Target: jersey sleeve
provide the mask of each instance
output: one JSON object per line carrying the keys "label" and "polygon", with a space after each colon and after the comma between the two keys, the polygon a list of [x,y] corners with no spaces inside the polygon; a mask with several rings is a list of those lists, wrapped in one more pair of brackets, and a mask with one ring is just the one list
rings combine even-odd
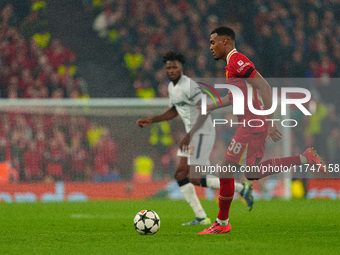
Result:
{"label": "jersey sleeve", "polygon": [[174,106],[174,105],[170,97],[169,99],[169,103],[168,104],[169,108],[175,107]]}
{"label": "jersey sleeve", "polygon": [[231,56],[230,60],[230,68],[234,75],[240,78],[244,78],[248,80],[248,81],[252,79],[255,75],[257,72],[254,65],[247,57],[240,53],[236,53]]}
{"label": "jersey sleeve", "polygon": [[188,96],[188,98],[192,105],[196,105],[197,103],[202,97],[201,95],[202,93],[200,88],[196,82],[192,80],[190,80],[190,90]]}
{"label": "jersey sleeve", "polygon": [[172,92],[171,94],[170,84],[168,84],[168,88],[169,100],[168,104],[171,109],[174,105],[174,103],[172,99],[173,99]]}

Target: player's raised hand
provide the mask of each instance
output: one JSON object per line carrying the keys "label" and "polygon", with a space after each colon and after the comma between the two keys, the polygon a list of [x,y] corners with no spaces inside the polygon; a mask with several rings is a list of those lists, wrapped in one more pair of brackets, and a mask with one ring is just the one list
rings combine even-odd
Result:
{"label": "player's raised hand", "polygon": [[277,142],[281,140],[282,136],[282,134],[278,128],[277,124],[275,123],[272,124],[274,125],[268,125],[268,137],[269,137],[275,142]]}
{"label": "player's raised hand", "polygon": [[152,124],[152,122],[151,118],[140,118],[142,119],[138,119],[137,122],[138,125],[143,128],[144,127],[146,127]]}

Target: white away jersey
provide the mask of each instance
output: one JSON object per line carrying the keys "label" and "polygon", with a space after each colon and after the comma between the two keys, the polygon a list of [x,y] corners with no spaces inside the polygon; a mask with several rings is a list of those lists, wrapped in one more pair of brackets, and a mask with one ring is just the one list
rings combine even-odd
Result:
{"label": "white away jersey", "polygon": [[[200,112],[196,107],[197,102],[201,99],[201,91],[197,83],[188,77],[183,74],[181,78],[175,86],[172,81],[169,83],[168,88],[170,103],[170,107],[175,106],[185,126],[185,129],[187,133],[191,130],[192,126],[195,124]],[[203,124],[196,132],[203,134],[215,134],[215,130],[213,126],[210,114]]]}

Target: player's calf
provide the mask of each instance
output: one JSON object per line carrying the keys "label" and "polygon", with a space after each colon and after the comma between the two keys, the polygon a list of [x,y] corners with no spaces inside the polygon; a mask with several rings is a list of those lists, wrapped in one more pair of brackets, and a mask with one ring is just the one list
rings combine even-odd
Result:
{"label": "player's calf", "polygon": [[176,169],[174,176],[175,180],[178,182],[182,181],[186,179],[188,179],[189,167],[189,166],[184,164],[180,164]]}

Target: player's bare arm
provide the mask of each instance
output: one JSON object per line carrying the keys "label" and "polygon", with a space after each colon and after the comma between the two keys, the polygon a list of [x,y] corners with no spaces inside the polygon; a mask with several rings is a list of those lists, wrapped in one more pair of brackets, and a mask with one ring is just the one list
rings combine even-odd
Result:
{"label": "player's bare arm", "polygon": [[163,114],[149,118],[142,118],[137,120],[137,124],[141,127],[143,128],[148,126],[154,123],[158,122],[165,121],[173,119],[178,116],[178,113],[175,107],[173,106],[163,113]]}
{"label": "player's bare arm", "polygon": [[[218,105],[212,104],[207,105],[207,110],[206,108],[207,114],[208,114],[213,111],[220,108],[231,106],[231,102],[229,96],[229,95],[224,96],[226,97],[221,98],[221,100],[222,104],[216,104]],[[200,110],[201,110],[201,105],[197,105],[199,106],[195,106]]]}
{"label": "player's bare arm", "polygon": [[231,103],[229,95],[227,95],[221,99],[222,104],[220,105],[221,104],[214,105],[216,104],[211,104],[207,106],[207,112],[211,112],[212,111],[220,108],[225,107],[231,106]]}
{"label": "player's bare arm", "polygon": [[[263,102],[265,109],[270,109],[272,105],[272,93],[271,88],[267,82],[261,75],[258,71],[251,81],[251,83],[253,87],[258,89],[260,92]],[[278,128],[278,127],[275,122],[273,125],[268,125],[268,135],[274,142],[278,142],[282,138],[282,134]],[[273,119],[274,115],[275,114],[270,114],[269,116],[268,114],[268,119]]]}

